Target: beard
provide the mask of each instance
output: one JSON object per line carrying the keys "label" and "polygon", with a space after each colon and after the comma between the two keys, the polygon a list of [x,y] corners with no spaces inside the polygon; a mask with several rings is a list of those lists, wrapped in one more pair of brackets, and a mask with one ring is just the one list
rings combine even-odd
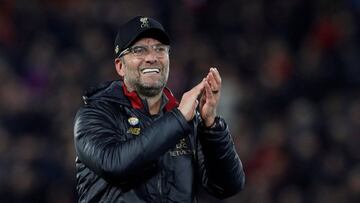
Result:
{"label": "beard", "polygon": [[133,72],[131,77],[129,73],[128,77],[124,76],[130,86],[140,95],[147,97],[153,97],[161,93],[164,88],[166,85],[168,77],[168,73],[167,71],[163,72],[165,70],[163,69],[160,77],[157,81],[153,82],[147,82],[142,80],[141,76]]}
{"label": "beard", "polygon": [[163,80],[163,77],[162,79],[155,84],[156,85],[151,85],[143,83],[139,81],[135,82],[134,85],[135,89],[138,93],[138,94],[142,95],[146,97],[153,97],[161,93],[164,88],[166,84],[166,81]]}

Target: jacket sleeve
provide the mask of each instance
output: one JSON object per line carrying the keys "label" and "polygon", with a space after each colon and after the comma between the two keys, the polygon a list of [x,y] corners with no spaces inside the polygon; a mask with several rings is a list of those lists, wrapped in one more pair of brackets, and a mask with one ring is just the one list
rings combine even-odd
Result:
{"label": "jacket sleeve", "polygon": [[198,130],[198,135],[200,143],[198,144],[197,153],[197,160],[201,184],[208,192],[219,199],[223,199],[231,196],[243,189],[245,182],[245,176],[241,161],[237,153],[228,128],[223,118],[217,117],[215,127],[210,129],[205,127],[200,123]]}
{"label": "jacket sleeve", "polygon": [[120,124],[116,123],[115,114],[110,105],[98,102],[100,103],[86,105],[79,110],[75,118],[74,131],[75,146],[78,158],[84,164],[98,175],[109,181],[115,181],[119,184],[125,184],[128,182],[133,182],[137,175],[145,173],[149,166],[163,154],[176,144],[191,128],[179,110],[175,109],[167,113],[147,128],[142,130],[141,134],[135,138],[130,140],[126,140],[124,135],[118,129]]}

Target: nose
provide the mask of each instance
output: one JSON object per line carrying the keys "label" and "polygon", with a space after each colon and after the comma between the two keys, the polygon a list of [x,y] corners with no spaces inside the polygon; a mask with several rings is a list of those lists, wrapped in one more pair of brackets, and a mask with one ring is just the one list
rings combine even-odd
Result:
{"label": "nose", "polygon": [[144,58],[146,62],[152,64],[157,62],[158,60],[158,58],[154,50],[150,50],[149,53],[146,54],[145,58]]}

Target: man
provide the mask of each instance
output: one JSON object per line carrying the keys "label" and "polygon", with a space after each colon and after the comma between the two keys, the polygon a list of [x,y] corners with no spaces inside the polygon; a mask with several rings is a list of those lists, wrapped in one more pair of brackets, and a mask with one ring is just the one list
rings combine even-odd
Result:
{"label": "man", "polygon": [[225,121],[216,115],[216,108],[219,102],[221,86],[221,78],[217,69],[211,68],[205,78],[197,85],[183,95],[179,104],[166,86],[169,73],[169,38],[161,24],[152,18],[138,16],[120,27],[115,42],[115,68],[121,80],[111,82],[91,92],[84,96],[85,104],[78,112],[75,119],[74,133],[77,156],[76,162],[77,174],[77,191],[79,195],[79,202],[124,202],[128,203],[159,202],[193,202],[196,194],[195,188],[200,183],[209,193],[218,198],[225,198],[235,194],[243,188],[245,179],[241,162],[235,150],[234,145]]}

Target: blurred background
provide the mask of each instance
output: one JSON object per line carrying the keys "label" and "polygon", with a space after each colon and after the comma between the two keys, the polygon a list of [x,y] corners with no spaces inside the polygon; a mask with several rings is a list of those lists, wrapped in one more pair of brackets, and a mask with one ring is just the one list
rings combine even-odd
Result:
{"label": "blurred background", "polygon": [[360,0],[229,0],[225,1],[207,0],[133,0],[129,1],[111,0],[0,0],[0,203],[76,203],[75,182],[75,156],[73,140],[73,121],[75,113],[82,103],[81,97],[87,88],[109,80],[117,79],[113,63],[113,43],[118,26],[136,15],[146,15],[157,19],[164,24],[172,39],[171,64],[169,86],[178,98],[202,78],[211,66],[217,66],[223,76],[223,87],[220,113],[229,123],[236,146],[245,168],[247,179],[245,190],[230,199],[218,201],[201,192],[198,202],[223,203],[245,202],[250,203],[317,203],[360,202],[360,49]]}

